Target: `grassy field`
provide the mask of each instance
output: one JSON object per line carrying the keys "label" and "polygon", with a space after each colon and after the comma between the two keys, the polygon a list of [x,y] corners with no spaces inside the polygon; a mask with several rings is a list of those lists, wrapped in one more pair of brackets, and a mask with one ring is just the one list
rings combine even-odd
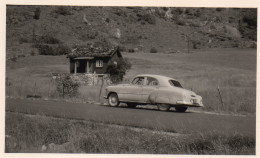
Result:
{"label": "grassy field", "polygon": [[[203,97],[205,106],[201,110],[220,112],[247,114],[254,114],[256,110],[256,49],[223,49],[221,50],[212,50],[195,52],[187,54],[185,53],[167,54],[159,53],[123,53],[124,57],[129,59],[132,64],[132,68],[125,77],[125,82],[131,80],[135,75],[139,74],[148,73],[165,75],[179,80],[185,89],[191,89]],[[68,59],[64,56],[43,56],[39,55],[20,58],[15,61],[8,60],[7,63],[6,75],[7,79],[6,86],[6,96],[26,98],[29,95],[37,95],[47,99],[56,99],[60,97],[56,89],[56,83],[52,78],[52,73],[68,73],[69,69],[69,64]],[[105,102],[102,97],[104,93],[104,86],[102,90],[101,98],[99,98],[99,93],[101,86],[80,86],[78,97],[68,98],[74,101],[96,101]],[[222,96],[224,107],[220,101],[220,96],[218,90],[218,86]]]}
{"label": "grassy field", "polygon": [[[180,81],[183,86],[187,89],[191,89],[203,97],[205,106],[203,109],[207,110],[232,112],[239,113],[255,113],[256,103],[256,50],[223,49],[221,50],[202,51],[189,54],[145,54],[125,54],[125,57],[131,59],[133,66],[129,73],[127,74],[127,78],[131,77],[137,74],[144,73],[160,74],[172,77]],[[224,106],[221,104],[218,91],[218,86],[223,98]]]}
{"label": "grassy field", "polygon": [[211,132],[213,133],[202,133],[187,135],[182,135],[174,133],[156,131],[154,130],[134,128],[109,124],[96,123],[87,121],[65,119],[34,115],[27,115],[7,112],[6,115],[5,152],[10,153],[22,152],[23,153],[33,153],[37,152],[52,153],[109,153],[160,154],[221,154],[232,155],[236,154],[251,155],[255,154],[255,140],[254,138],[237,133],[231,134]]}

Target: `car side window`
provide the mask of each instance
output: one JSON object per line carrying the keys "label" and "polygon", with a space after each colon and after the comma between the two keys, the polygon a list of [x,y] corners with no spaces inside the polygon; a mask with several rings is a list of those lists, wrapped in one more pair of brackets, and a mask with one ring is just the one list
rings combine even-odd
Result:
{"label": "car side window", "polygon": [[156,80],[156,79],[151,77],[147,77],[146,85],[151,86],[158,86],[159,84],[158,80]]}
{"label": "car side window", "polygon": [[136,77],[132,82],[132,84],[139,85],[143,85],[144,81],[144,77]]}

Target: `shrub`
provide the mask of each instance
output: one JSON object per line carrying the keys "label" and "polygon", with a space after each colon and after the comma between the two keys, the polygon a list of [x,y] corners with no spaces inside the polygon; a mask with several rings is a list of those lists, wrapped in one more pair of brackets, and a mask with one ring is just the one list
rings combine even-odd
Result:
{"label": "shrub", "polygon": [[60,40],[50,35],[44,35],[46,36],[41,36],[39,40],[37,41],[42,42],[48,44],[59,44],[62,42]]}
{"label": "shrub", "polygon": [[198,49],[201,44],[201,42],[199,41],[193,40],[191,41],[193,48],[194,49]]}
{"label": "shrub", "polygon": [[158,52],[156,48],[152,47],[150,51],[150,53],[157,53]]}
{"label": "shrub", "polygon": [[22,36],[19,40],[19,44],[28,43],[29,42],[27,38],[23,37]]}
{"label": "shrub", "polygon": [[137,17],[139,17],[138,21],[142,21],[140,20],[145,21],[150,24],[155,24],[156,22],[156,21],[155,17],[151,15],[146,13],[147,14],[137,13]]}
{"label": "shrub", "polygon": [[70,53],[71,51],[70,47],[69,47],[65,45],[59,45],[55,50],[57,55],[65,55]]}
{"label": "shrub", "polygon": [[34,47],[38,48],[40,56],[41,55],[56,55],[56,53],[52,47],[48,45],[38,44]]}
{"label": "shrub", "polygon": [[126,52],[126,47],[121,45],[120,47],[119,45],[119,51],[122,52]]}
{"label": "shrub", "polygon": [[97,31],[93,31],[91,32],[90,30],[89,32],[85,32],[87,33],[81,35],[80,39],[86,41],[84,40],[94,39],[98,36],[98,32]]}
{"label": "shrub", "polygon": [[68,15],[72,15],[72,13],[70,7],[66,6],[61,6],[57,7],[57,9],[55,11],[55,13],[60,14],[65,16]]}
{"label": "shrub", "polygon": [[220,12],[225,9],[223,8],[216,8],[216,11]]}
{"label": "shrub", "polygon": [[61,74],[63,75],[59,75],[57,81],[57,90],[60,96],[65,97],[67,96],[72,97],[76,96],[78,93],[78,89],[80,85],[78,82],[73,81],[71,77],[70,78],[70,74]]}
{"label": "shrub", "polygon": [[183,26],[184,24],[185,26],[185,21],[181,19],[177,18],[176,20],[176,24],[179,25]]}
{"label": "shrub", "polygon": [[17,57],[13,56],[15,57],[10,58],[11,61],[16,62],[17,61]]}
{"label": "shrub", "polygon": [[257,39],[257,10],[255,9],[243,9],[240,14],[241,18],[239,22],[239,30],[242,36],[249,39],[256,41]]}
{"label": "shrub", "polygon": [[41,19],[40,18],[40,12],[41,14],[40,8],[36,8],[36,10],[34,12],[34,17],[33,18],[37,20]]}
{"label": "shrub", "polygon": [[127,51],[130,53],[134,53],[135,52],[134,49],[132,49],[132,48]]}
{"label": "shrub", "polygon": [[149,14],[144,14],[142,18],[147,22],[150,24],[155,24],[156,22],[155,17]]}
{"label": "shrub", "polygon": [[65,55],[69,53],[70,53],[71,49],[68,46],[64,45],[59,45],[59,46],[55,48],[54,46],[50,46],[45,44],[35,44],[34,47],[37,48],[38,48],[40,56],[41,55],[51,55],[55,56],[60,55]]}
{"label": "shrub", "polygon": [[122,60],[120,60],[120,61],[116,63],[112,62],[109,63],[107,68],[107,72],[110,76],[110,80],[114,83],[117,83],[123,80],[123,77],[126,73],[131,67],[131,63],[126,59]]}

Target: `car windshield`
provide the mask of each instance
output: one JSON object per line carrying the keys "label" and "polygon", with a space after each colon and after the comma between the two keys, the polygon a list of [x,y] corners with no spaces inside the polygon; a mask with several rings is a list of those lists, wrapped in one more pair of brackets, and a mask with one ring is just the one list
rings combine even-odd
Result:
{"label": "car windshield", "polygon": [[169,80],[170,85],[175,87],[179,87],[182,88],[181,84],[177,81],[175,80]]}

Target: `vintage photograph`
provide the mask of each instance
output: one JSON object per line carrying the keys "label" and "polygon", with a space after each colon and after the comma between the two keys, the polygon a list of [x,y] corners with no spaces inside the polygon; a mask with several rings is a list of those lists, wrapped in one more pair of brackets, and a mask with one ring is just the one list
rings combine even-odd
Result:
{"label": "vintage photograph", "polygon": [[10,5],[6,7],[5,119],[5,153],[70,153],[93,154],[152,154],[183,155],[256,155],[256,78],[257,56],[257,8],[168,7],[121,6],[31,5]]}

